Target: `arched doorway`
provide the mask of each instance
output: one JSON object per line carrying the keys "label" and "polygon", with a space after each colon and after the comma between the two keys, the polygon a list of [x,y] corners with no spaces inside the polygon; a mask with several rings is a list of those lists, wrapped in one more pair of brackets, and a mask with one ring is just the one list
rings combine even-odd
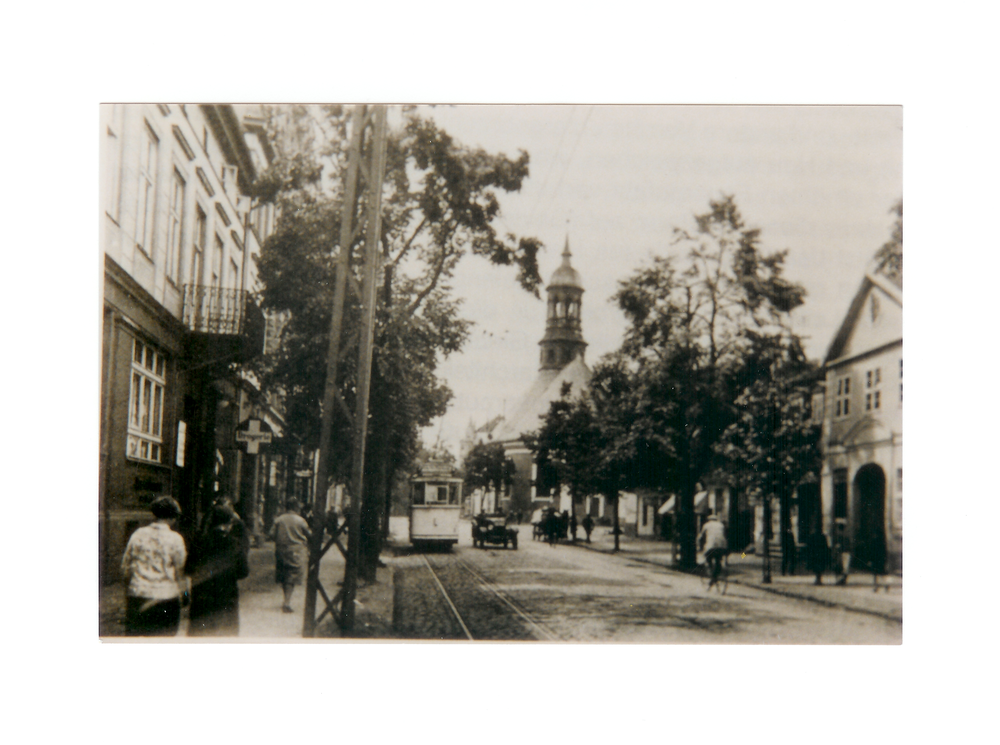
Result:
{"label": "arched doorway", "polygon": [[855,509],[855,531],[853,552],[857,560],[857,569],[884,573],[886,557],[885,512],[885,493],[886,481],[884,471],[879,465],[869,463],[859,469],[854,479]]}

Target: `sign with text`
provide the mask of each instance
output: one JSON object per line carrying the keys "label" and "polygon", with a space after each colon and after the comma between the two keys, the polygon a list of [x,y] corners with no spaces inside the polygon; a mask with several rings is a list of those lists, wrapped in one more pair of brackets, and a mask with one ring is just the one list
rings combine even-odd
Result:
{"label": "sign with text", "polygon": [[257,454],[261,444],[269,444],[273,438],[273,434],[269,426],[264,422],[258,419],[250,419],[240,425],[236,435],[236,442],[246,444],[246,452],[249,454]]}

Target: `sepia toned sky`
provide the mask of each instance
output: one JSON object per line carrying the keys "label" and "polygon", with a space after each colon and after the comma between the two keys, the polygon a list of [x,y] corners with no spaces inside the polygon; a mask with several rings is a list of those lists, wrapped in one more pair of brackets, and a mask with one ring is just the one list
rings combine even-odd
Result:
{"label": "sepia toned sky", "polygon": [[[805,338],[808,355],[821,359],[875,250],[889,237],[893,219],[889,209],[902,194],[902,109],[898,107],[744,106],[461,106],[427,108],[425,112],[462,143],[515,157],[520,148],[530,153],[530,176],[519,193],[502,197],[501,230],[538,237],[547,246],[539,261],[545,283],[558,265],[566,236],[585,288],[582,318],[588,365],[619,346],[625,323],[622,315],[609,301],[618,283],[655,254],[670,254],[673,227],[693,228],[693,215],[707,210],[709,199],[733,193],[747,225],[761,228],[763,250],[788,250],[785,276],[806,286],[808,299],[794,317],[794,330]],[[462,263],[452,287],[465,301],[463,315],[477,323],[465,351],[445,361],[439,371],[456,395],[447,415],[426,430],[423,438],[431,444],[439,437],[454,452],[471,418],[477,425],[498,414],[509,413],[538,370],[538,342],[544,333],[544,304],[517,287],[513,269],[494,267],[474,256]]]}

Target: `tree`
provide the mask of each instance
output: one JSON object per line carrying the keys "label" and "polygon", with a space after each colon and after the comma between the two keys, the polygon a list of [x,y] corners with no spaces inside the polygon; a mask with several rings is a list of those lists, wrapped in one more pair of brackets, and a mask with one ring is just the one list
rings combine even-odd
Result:
{"label": "tree", "polygon": [[629,323],[619,354],[628,362],[635,424],[635,481],[643,485],[675,491],[679,496],[678,525],[681,567],[694,567],[696,559],[696,524],[694,498],[699,480],[711,472],[716,458],[715,444],[735,416],[734,400],[748,381],[740,378],[752,341],[748,332],[773,333],[786,327],[788,313],[803,302],[806,290],[781,276],[786,252],[762,253],[759,229],[747,227],[731,195],[710,202],[708,212],[695,216],[695,231],[675,228],[673,244],[680,255],[654,257],[651,265],[640,269],[621,284],[614,298]]}
{"label": "tree", "polygon": [[[407,469],[418,449],[418,430],[445,412],[452,391],[435,374],[440,359],[461,349],[471,325],[460,317],[460,301],[451,296],[448,281],[461,258],[472,253],[498,265],[517,265],[519,285],[537,296],[541,280],[536,263],[539,240],[498,233],[493,223],[500,215],[499,193],[517,191],[528,174],[528,154],[522,151],[515,159],[465,147],[410,107],[389,135],[380,242],[381,289],[377,306],[362,522],[362,576],[373,578],[395,473]],[[275,200],[280,216],[276,231],[264,245],[259,263],[265,307],[288,315],[277,353],[269,358],[260,373],[284,392],[288,428],[312,448],[318,444],[334,274],[339,251],[340,189],[347,153],[347,114],[340,106],[280,108],[272,119],[279,158],[261,180],[261,197]],[[331,479],[343,481],[350,469],[350,424],[347,416],[335,417]],[[354,356],[344,352],[338,384],[345,410],[353,410]],[[345,305],[344,329],[358,328],[358,298]]]}
{"label": "tree", "polygon": [[747,374],[751,381],[735,400],[737,415],[715,446],[734,485],[764,506],[764,583],[770,583],[769,544],[767,536],[771,523],[771,508],[774,498],[779,500],[782,532],[789,530],[790,502],[796,488],[808,478],[818,479],[821,462],[819,445],[820,427],[811,418],[810,403],[811,388],[818,376],[818,368],[806,360],[798,339],[793,336],[767,335],[753,337],[753,349],[745,368],[766,367],[766,374]]}
{"label": "tree", "polygon": [[503,444],[492,442],[490,443],[480,443],[474,446],[467,455],[463,464],[464,478],[464,486],[468,492],[480,488],[487,490],[492,488],[497,496],[496,508],[499,509],[499,497],[508,490],[512,483],[515,472],[515,466],[512,460],[504,454]]}
{"label": "tree", "polygon": [[571,501],[571,513],[574,521],[576,517],[576,507],[581,498],[592,491],[596,480],[598,465],[594,457],[600,447],[601,436],[592,410],[586,398],[582,396],[574,397],[571,383],[564,383],[559,398],[550,403],[549,411],[543,416],[541,425],[537,431],[523,434],[522,438],[537,460],[547,466],[558,491],[564,486],[569,490]]}
{"label": "tree", "polygon": [[890,240],[881,246],[875,255],[876,271],[883,273],[902,287],[903,261],[903,202],[901,198],[890,208],[890,213],[896,216]]}

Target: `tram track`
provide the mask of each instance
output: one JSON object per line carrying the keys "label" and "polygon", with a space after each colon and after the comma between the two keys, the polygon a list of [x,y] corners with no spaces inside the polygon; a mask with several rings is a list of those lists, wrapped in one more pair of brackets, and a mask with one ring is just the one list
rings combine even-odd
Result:
{"label": "tram track", "polygon": [[[464,560],[454,556],[439,565],[433,562],[425,555],[421,555],[421,559],[439,594],[449,609],[451,617],[460,627],[465,638],[470,641],[503,639],[516,640],[563,641],[561,637],[546,627],[544,623],[534,617],[500,589],[488,578]],[[483,593],[491,600],[483,603]],[[446,584],[452,588],[450,594]]]}
{"label": "tram track", "polygon": [[462,616],[459,612],[454,602],[447,592],[440,578],[427,558],[425,554],[421,557],[437,586],[441,594],[450,608],[455,618],[461,627],[468,640],[474,641],[474,638],[469,629]]}

